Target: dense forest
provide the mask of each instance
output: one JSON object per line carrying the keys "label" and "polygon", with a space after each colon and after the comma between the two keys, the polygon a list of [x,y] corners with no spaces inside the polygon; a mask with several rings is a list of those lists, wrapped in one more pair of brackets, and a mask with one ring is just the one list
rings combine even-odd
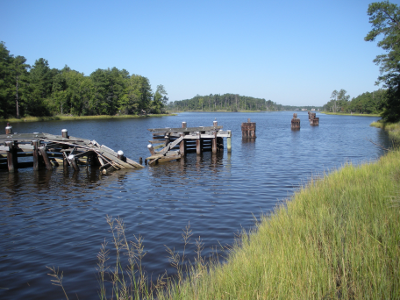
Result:
{"label": "dense forest", "polygon": [[231,112],[246,111],[273,111],[294,110],[298,110],[301,108],[311,109],[316,107],[306,106],[308,107],[289,106],[278,104],[270,100],[268,100],[235,94],[231,94],[227,93],[222,95],[216,94],[212,94],[205,96],[196,95],[196,96],[190,99],[175,101],[168,104],[168,109],[171,111],[227,111]]}
{"label": "dense forest", "polygon": [[167,93],[163,85],[158,85],[156,90],[153,94],[148,78],[138,75],[130,75],[128,71],[115,68],[109,69],[98,69],[87,76],[66,66],[61,70],[50,68],[48,61],[42,58],[36,60],[33,66],[26,64],[26,59],[22,56],[12,56],[5,46],[4,42],[0,42],[0,118],[31,116],[45,116],[61,114],[66,114],[82,116],[87,115],[145,114],[150,113],[164,113],[168,100]]}
{"label": "dense forest", "polygon": [[386,98],[386,89],[381,89],[371,92],[366,92],[350,100],[350,97],[344,89],[343,89],[338,92],[336,90],[332,92],[331,100],[324,105],[323,108],[324,111],[333,112],[355,113],[368,114],[379,114],[383,112],[383,104]]}
{"label": "dense forest", "polygon": [[242,96],[235,94],[226,94],[222,95],[216,94],[211,94],[207,96],[203,96],[197,95],[190,99],[183,100],[171,102],[168,106],[170,110],[179,111],[230,111],[237,112],[235,111],[254,110],[280,110],[279,105],[275,103],[270,100],[266,101],[265,99],[255,98],[246,96]]}

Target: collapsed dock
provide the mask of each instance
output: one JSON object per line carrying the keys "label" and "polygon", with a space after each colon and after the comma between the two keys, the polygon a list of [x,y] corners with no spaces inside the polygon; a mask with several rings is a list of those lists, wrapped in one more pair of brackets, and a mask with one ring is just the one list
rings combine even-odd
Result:
{"label": "collapsed dock", "polygon": [[[232,134],[231,130],[224,131],[222,130],[223,126],[218,125],[218,121],[213,121],[213,126],[209,126],[187,127],[187,122],[182,122],[182,126],[179,128],[160,128],[148,129],[152,134],[153,139],[149,141],[148,149],[149,149],[151,156],[146,158],[146,162],[150,165],[157,163],[179,159],[186,155],[189,152],[196,152],[198,156],[204,151],[211,151],[213,154],[224,150],[224,145],[223,138],[227,138],[227,149],[229,153],[231,150],[231,142]],[[159,151],[155,150],[159,148],[163,148]]]}
{"label": "collapsed dock", "polygon": [[[124,156],[122,151],[116,152],[104,145],[98,144],[95,140],[91,140],[69,136],[67,130],[63,129],[61,135],[56,135],[36,132],[32,133],[12,133],[12,126],[6,126],[6,134],[0,135],[0,168],[6,169],[10,172],[16,172],[18,168],[27,167],[31,167],[35,170],[45,169],[50,170],[62,164],[64,168],[72,167],[75,171],[79,171],[79,165],[83,165],[87,167],[98,167],[104,175],[116,170],[125,169],[143,168],[142,165]],[[18,161],[23,157],[32,157],[33,161]]]}

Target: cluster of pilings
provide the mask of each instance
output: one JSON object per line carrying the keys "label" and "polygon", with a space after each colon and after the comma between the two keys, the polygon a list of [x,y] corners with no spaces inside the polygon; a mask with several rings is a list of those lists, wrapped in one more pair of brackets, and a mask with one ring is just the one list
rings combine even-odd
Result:
{"label": "cluster of pilings", "polygon": [[291,129],[294,130],[300,130],[300,120],[301,119],[297,118],[297,113],[295,113],[294,112],[293,117],[291,121]]}
{"label": "cluster of pilings", "polygon": [[316,117],[316,113],[308,112],[309,118],[309,122],[311,126],[319,126],[319,119],[320,118]]}
{"label": "cluster of pilings", "polygon": [[[79,171],[79,166],[83,165],[87,167],[97,167],[105,174],[115,170],[130,168],[143,168],[143,166],[124,156],[122,151],[115,152],[111,149],[94,141],[68,136],[68,130],[63,129],[60,135],[54,135],[40,132],[18,134],[12,132],[12,127],[8,123],[6,129],[6,134],[0,136],[0,168],[6,169],[10,172],[16,172],[18,168],[27,167],[31,167],[35,170],[45,169],[50,170],[62,164],[64,168],[72,167],[75,171]],[[32,157],[32,161],[18,161],[23,157]]]}
{"label": "cluster of pilings", "polygon": [[241,125],[242,135],[242,139],[255,139],[256,137],[256,123],[254,122],[250,122],[250,119],[248,119],[246,123],[242,123]]}
{"label": "cluster of pilings", "polygon": [[[230,130],[226,131],[221,130],[223,127],[218,125],[218,123],[215,119],[212,126],[187,127],[187,122],[183,122],[180,128],[163,128],[147,129],[152,132],[153,138],[148,146],[151,156],[146,158],[146,162],[150,164],[178,159],[184,156],[189,152],[195,152],[199,155],[205,151],[210,151],[214,153],[220,152],[224,150],[224,145],[223,138],[227,138],[227,149],[229,153],[231,150],[231,140],[232,134]],[[157,148],[163,148],[159,151],[156,151]],[[154,144],[160,144],[155,147]]]}

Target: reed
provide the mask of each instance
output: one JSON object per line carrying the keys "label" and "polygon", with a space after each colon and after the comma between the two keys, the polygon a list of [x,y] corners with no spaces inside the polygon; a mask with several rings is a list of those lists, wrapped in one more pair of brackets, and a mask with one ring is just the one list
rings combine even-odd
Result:
{"label": "reed", "polygon": [[390,138],[394,140],[396,143],[400,143],[400,122],[396,123],[387,123],[380,121],[375,122],[371,123],[371,126],[384,129],[384,130],[388,132]]}
{"label": "reed", "polygon": [[[144,254],[142,239],[138,238],[131,244],[125,238],[125,228],[121,219],[106,218],[113,236],[113,248],[116,258],[112,266],[106,266],[110,254],[105,242],[99,254],[99,265],[100,299],[327,299],[400,299],[400,192],[400,151],[391,151],[377,162],[356,166],[348,164],[341,169],[312,180],[270,214],[262,217],[253,230],[242,233],[230,250],[224,262],[220,262],[217,255],[206,261],[201,255],[203,247],[200,237],[196,242],[196,257],[192,263],[186,262],[186,245],[190,243],[192,233],[189,224],[181,234],[185,245],[181,256],[173,249],[167,248],[171,263],[176,269],[177,276],[169,277],[166,273],[154,282],[149,281],[141,265]],[[128,266],[122,267],[121,258],[124,252],[128,256]]]}
{"label": "reed", "polygon": [[373,117],[378,117],[381,115],[379,114],[375,114],[359,113],[355,113],[337,112],[333,112],[321,111],[321,113],[329,115],[338,115],[355,116]]}
{"label": "reed", "polygon": [[178,286],[172,286],[165,292],[159,295],[157,299],[400,299],[400,216],[399,209],[400,165],[400,152],[391,152],[377,162],[356,167],[350,164],[345,166],[340,170],[311,181],[283,205],[279,206],[270,216],[264,216],[255,229],[248,233],[243,232],[242,238],[233,248],[225,264],[214,262],[208,266],[208,272],[204,272],[203,264],[194,268],[185,282]]}

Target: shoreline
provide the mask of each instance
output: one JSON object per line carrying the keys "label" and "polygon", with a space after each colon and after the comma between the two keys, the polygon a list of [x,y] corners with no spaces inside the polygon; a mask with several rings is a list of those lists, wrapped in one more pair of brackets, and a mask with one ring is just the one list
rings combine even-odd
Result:
{"label": "shoreline", "polygon": [[115,116],[107,115],[83,116],[78,116],[58,115],[54,116],[36,117],[27,117],[18,119],[14,118],[0,119],[0,122],[20,123],[21,122],[33,122],[54,121],[85,120],[109,119],[121,119],[140,118],[157,117],[172,116],[176,116],[176,113],[171,113],[167,114],[159,114],[137,115],[113,115]]}
{"label": "shoreline", "polygon": [[371,117],[380,117],[380,114],[367,114],[353,113],[349,113],[335,112],[337,113],[321,111],[320,113],[328,115],[337,115],[350,116],[354,116]]}
{"label": "shoreline", "polygon": [[157,295],[157,299],[221,299],[234,297],[236,299],[267,299],[271,298],[294,299],[337,299],[374,299],[378,298],[393,299],[400,298],[400,251],[399,245],[400,217],[400,202],[398,198],[399,178],[400,160],[400,151],[392,151],[375,162],[363,164],[359,166],[347,165],[327,175],[313,179],[280,206],[275,209],[271,215],[262,217],[261,221],[252,232],[243,232],[241,238],[229,253],[226,263],[197,261],[190,269],[187,280],[178,280],[171,284],[167,290]]}

